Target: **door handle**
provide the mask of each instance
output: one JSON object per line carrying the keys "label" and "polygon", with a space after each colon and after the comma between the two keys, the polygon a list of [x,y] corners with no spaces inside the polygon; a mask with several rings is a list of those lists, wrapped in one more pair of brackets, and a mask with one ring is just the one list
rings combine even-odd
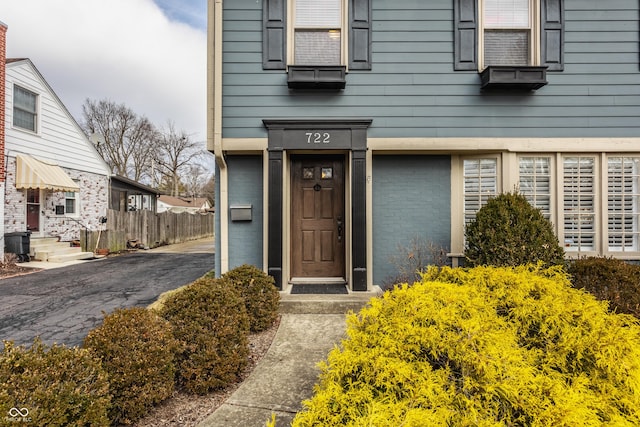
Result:
{"label": "door handle", "polygon": [[343,225],[342,218],[343,217],[339,216],[337,218],[337,227],[338,237],[338,241],[341,242],[342,238]]}

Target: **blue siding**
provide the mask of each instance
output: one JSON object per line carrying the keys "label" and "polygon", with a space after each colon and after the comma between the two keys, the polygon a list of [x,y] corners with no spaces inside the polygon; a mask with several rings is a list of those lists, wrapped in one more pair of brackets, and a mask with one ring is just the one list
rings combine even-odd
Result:
{"label": "blue siding", "polygon": [[224,2],[223,137],[267,137],[261,121],[265,118],[365,117],[374,119],[368,135],[374,137],[632,137],[640,135],[640,73],[638,67],[638,17],[640,5],[637,0],[565,0],[565,71],[548,73],[548,85],[530,94],[497,95],[480,93],[478,72],[453,72],[453,0],[373,0],[372,71],[353,71],[348,74],[346,90],[337,94],[292,93],[286,87],[286,73],[279,71],[263,71],[262,66],[262,1],[236,0]]}
{"label": "blue siding", "polygon": [[227,160],[228,170],[228,194],[229,206],[238,204],[242,205],[247,204],[252,204],[252,221],[232,222],[229,218],[229,269],[245,264],[250,264],[263,269],[263,188],[262,184],[263,178],[263,165],[261,156],[228,156]]}
{"label": "blue siding", "polygon": [[426,242],[449,250],[451,209],[450,194],[450,156],[374,156],[373,161],[373,283],[380,285],[396,275],[396,267],[389,259],[398,253],[398,246],[407,247],[411,240],[416,236]]}

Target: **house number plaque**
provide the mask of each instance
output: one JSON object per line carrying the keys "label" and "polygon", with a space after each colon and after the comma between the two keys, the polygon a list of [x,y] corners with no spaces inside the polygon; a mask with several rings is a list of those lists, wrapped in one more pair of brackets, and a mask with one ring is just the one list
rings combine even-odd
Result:
{"label": "house number plaque", "polygon": [[341,129],[288,129],[283,131],[282,148],[287,149],[347,149],[351,148],[351,130]]}

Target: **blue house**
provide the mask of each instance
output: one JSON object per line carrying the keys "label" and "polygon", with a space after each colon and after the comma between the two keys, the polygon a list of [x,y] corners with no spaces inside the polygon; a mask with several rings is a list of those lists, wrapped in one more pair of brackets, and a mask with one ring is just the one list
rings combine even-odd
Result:
{"label": "blue house", "polygon": [[416,235],[446,250],[455,265],[464,253],[464,225],[490,197],[517,188],[550,219],[568,257],[601,255],[640,260],[640,89],[639,2],[630,0],[209,0],[209,148],[217,159],[216,270],[218,274],[245,263],[261,266],[284,290],[290,283],[346,283],[351,291],[368,291],[395,273],[391,257]]}

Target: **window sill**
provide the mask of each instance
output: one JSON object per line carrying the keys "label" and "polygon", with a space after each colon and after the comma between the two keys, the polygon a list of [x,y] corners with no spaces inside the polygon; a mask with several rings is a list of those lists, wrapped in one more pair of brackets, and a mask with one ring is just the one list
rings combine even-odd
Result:
{"label": "window sill", "polygon": [[489,66],[480,73],[481,81],[481,89],[487,91],[496,90],[522,92],[536,90],[544,86],[548,83],[546,79],[546,66]]}
{"label": "window sill", "polygon": [[346,85],[346,66],[288,66],[288,87],[292,89],[338,91],[344,89]]}

